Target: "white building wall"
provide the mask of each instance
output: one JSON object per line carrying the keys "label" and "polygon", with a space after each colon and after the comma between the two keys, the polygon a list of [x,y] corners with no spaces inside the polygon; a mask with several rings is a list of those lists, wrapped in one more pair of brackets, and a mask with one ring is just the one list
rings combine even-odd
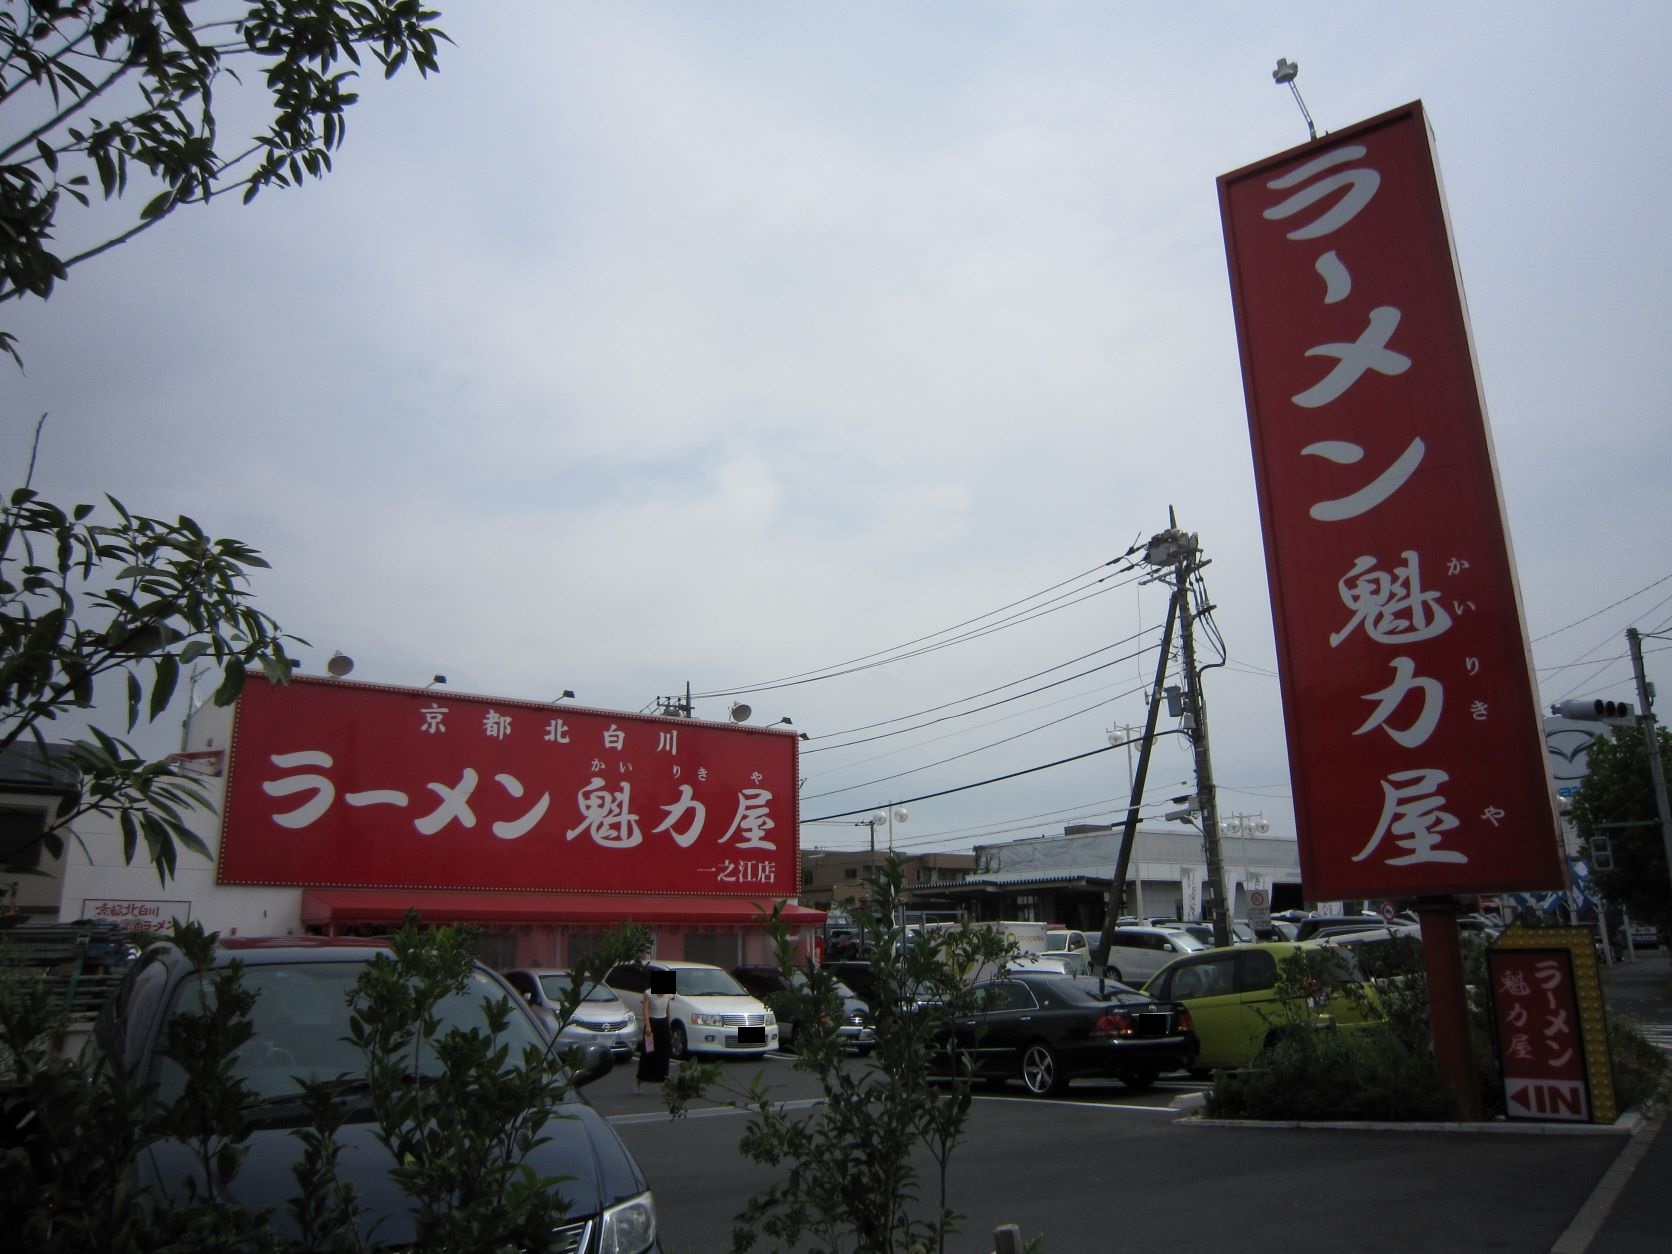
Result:
{"label": "white building wall", "polygon": [[[1202,836],[1197,830],[1176,827],[1137,829],[1128,873],[1136,889],[1125,910],[1135,916],[1169,915],[1181,907],[1187,918],[1198,918],[1206,865]],[[1021,871],[1066,872],[1106,878],[1113,873],[1121,841],[1120,829],[1108,829],[1021,840],[978,848],[978,874]],[[1221,855],[1233,916],[1246,917],[1248,889],[1270,889],[1274,883],[1300,883],[1298,848],[1293,838],[1267,836],[1222,836]]]}
{"label": "white building wall", "polygon": [[[217,885],[213,861],[180,848],[176,874],[163,884],[142,845],[130,866],[124,861],[120,831],[116,822],[96,815],[79,823],[68,843],[59,914],[60,921],[105,917],[113,919],[134,930],[167,930],[173,917],[198,921],[208,930],[239,936],[291,935],[300,932],[301,889]],[[188,749],[226,749],[230,741],[232,710],[205,705],[193,714]],[[205,774],[198,777],[212,803],[211,812],[194,812],[188,821],[213,854],[218,853],[225,780],[223,757],[220,775]]]}

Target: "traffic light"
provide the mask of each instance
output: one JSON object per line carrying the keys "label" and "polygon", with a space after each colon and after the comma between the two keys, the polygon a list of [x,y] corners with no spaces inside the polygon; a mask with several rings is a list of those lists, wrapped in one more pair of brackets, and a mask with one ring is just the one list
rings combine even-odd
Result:
{"label": "traffic light", "polygon": [[1551,714],[1574,720],[1611,723],[1632,721],[1635,717],[1635,708],[1628,702],[1600,699],[1580,698],[1561,701],[1551,706]]}
{"label": "traffic light", "polygon": [[1610,838],[1605,836],[1592,836],[1589,842],[1590,852],[1590,862],[1593,869],[1600,871],[1608,871],[1613,869],[1614,865]]}

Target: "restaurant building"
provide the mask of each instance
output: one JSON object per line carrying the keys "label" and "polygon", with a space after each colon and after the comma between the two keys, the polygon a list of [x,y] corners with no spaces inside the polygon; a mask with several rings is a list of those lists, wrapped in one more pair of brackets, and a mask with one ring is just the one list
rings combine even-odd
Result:
{"label": "restaurant building", "polygon": [[491,965],[565,965],[591,952],[606,934],[629,921],[651,928],[654,956],[724,964],[771,960],[764,925],[774,908],[806,944],[825,915],[797,904],[799,877],[796,732],[301,676],[279,687],[253,675],[233,707],[196,711],[187,748],[177,758],[215,803],[198,831],[214,860],[182,851],[176,874],[163,884],[141,851],[130,867],[113,823],[79,822],[59,870],[58,919],[116,919],[137,930],[166,931],[176,917],[231,935],[375,935],[392,931],[411,910],[428,924],[471,924],[481,929],[480,956]]}

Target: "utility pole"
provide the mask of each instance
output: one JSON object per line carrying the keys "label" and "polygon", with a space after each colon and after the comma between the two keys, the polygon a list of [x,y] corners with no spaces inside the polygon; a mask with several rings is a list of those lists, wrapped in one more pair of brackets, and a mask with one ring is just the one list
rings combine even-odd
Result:
{"label": "utility pole", "polygon": [[1660,750],[1656,720],[1651,709],[1651,694],[1645,676],[1641,645],[1641,633],[1633,626],[1626,631],[1642,714],[1640,718],[1646,741],[1646,750],[1663,843],[1667,855],[1668,875],[1672,878],[1672,809],[1669,805],[1666,780]]}
{"label": "utility pole", "polygon": [[1171,509],[1169,530],[1151,538],[1144,561],[1155,567],[1170,567],[1178,603],[1183,676],[1185,684],[1184,705],[1185,731],[1193,746],[1196,783],[1195,809],[1200,817],[1207,874],[1203,894],[1204,915],[1213,927],[1216,946],[1231,944],[1230,920],[1226,895],[1215,786],[1213,781],[1205,699],[1195,658],[1194,622],[1211,611],[1210,604],[1193,605],[1190,582],[1208,562],[1201,558],[1197,535],[1179,531]]}

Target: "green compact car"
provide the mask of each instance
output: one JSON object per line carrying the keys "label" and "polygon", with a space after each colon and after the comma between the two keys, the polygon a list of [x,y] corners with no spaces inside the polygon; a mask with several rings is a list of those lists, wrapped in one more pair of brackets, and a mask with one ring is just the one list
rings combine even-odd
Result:
{"label": "green compact car", "polygon": [[[1176,959],[1150,978],[1142,990],[1155,1001],[1180,1003],[1189,1010],[1201,1048],[1194,1067],[1198,1073],[1248,1066],[1272,1037],[1297,1021],[1309,1021],[1314,1027],[1355,1027],[1376,1016],[1374,988],[1364,977],[1353,955],[1342,948],[1315,942],[1271,942],[1200,951]],[[1280,964],[1296,955],[1317,956],[1304,1007],[1283,1005],[1278,989]],[[1350,996],[1348,986],[1357,986],[1358,993]]]}

